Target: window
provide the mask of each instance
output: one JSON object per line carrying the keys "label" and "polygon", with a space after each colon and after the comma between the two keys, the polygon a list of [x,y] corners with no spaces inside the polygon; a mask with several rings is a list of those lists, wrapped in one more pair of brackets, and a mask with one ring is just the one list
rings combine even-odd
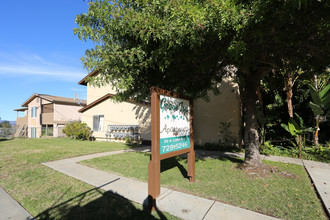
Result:
{"label": "window", "polygon": [[36,118],[37,116],[37,107],[35,106],[31,108],[31,118]]}
{"label": "window", "polygon": [[53,132],[54,128],[53,130],[53,125],[42,125],[41,136],[46,136],[44,137],[53,136]]}
{"label": "window", "polygon": [[31,138],[36,138],[36,127],[31,127]]}
{"label": "window", "polygon": [[93,118],[93,131],[103,131],[104,125],[104,115],[94,115]]}

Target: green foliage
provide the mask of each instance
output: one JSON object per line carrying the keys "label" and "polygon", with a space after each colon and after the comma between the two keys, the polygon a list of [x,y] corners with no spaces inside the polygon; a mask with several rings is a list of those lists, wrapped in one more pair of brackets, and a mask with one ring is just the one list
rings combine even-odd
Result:
{"label": "green foliage", "polygon": [[296,137],[296,136],[305,134],[309,132],[313,132],[313,129],[311,128],[307,128],[305,127],[303,119],[296,113],[295,114],[298,120],[298,123],[295,119],[291,118],[289,120],[287,125],[282,123],[281,126],[293,136]]}
{"label": "green foliage", "polygon": [[323,90],[319,91],[311,84],[310,86],[309,84],[309,91],[311,95],[312,100],[309,104],[309,105],[313,112],[315,116],[319,116],[330,117],[330,84],[327,85]]}
{"label": "green foliage", "polygon": [[330,161],[330,143],[325,144],[327,145],[319,145],[318,148],[314,148],[314,153],[318,155],[325,161],[329,163]]}
{"label": "green foliage", "polygon": [[[86,51],[85,57],[81,59],[86,69],[99,71],[99,75],[88,80],[93,84],[98,85],[110,84],[118,91],[117,100],[123,100],[129,98],[141,101],[150,98],[150,87],[154,86],[195,97],[206,97],[209,90],[217,91],[217,87],[223,76],[236,71],[227,71],[229,67],[236,67],[242,94],[252,100],[255,96],[255,89],[259,84],[259,80],[273,72],[275,76],[280,75],[284,69],[289,72],[301,69],[304,74],[308,71],[324,70],[328,67],[330,58],[329,4],[327,0],[313,1],[293,1],[280,0],[248,1],[218,0],[204,1],[196,0],[128,1],[124,0],[110,1],[89,1],[89,10],[87,14],[81,14],[76,17],[77,28],[73,32],[82,40],[92,40],[96,47]],[[243,137],[253,137],[259,135],[254,132],[257,128],[257,123],[246,123],[245,132],[249,133]],[[255,100],[245,103],[245,109],[252,109],[247,118],[255,120],[257,114],[254,109]],[[278,129],[283,122],[282,115],[277,119],[266,124],[266,128]],[[274,77],[275,82],[281,81],[279,77]],[[284,100],[283,96],[278,92],[279,96]],[[258,146],[257,142],[250,146]],[[253,142],[259,139],[255,137]],[[250,139],[245,143],[251,143]]]}
{"label": "green foliage", "polygon": [[[330,163],[330,146],[328,145],[319,145],[319,147],[318,148],[310,147],[306,147],[302,148],[301,153],[302,159],[312,160],[317,161]],[[299,157],[299,150],[296,148],[294,148],[287,146],[286,147],[274,145],[269,141],[266,141],[265,144],[260,146],[260,153],[266,155],[270,155],[281,156],[297,158]]]}
{"label": "green foliage", "polygon": [[132,142],[132,138],[131,138],[128,136],[127,135],[124,139],[126,144],[131,144]]}
{"label": "green foliage", "polygon": [[91,138],[91,128],[88,127],[86,123],[77,122],[73,122],[66,125],[62,132],[66,134],[66,136],[73,138],[73,139],[88,140]]}
{"label": "green foliage", "polygon": [[219,57],[225,52],[233,35],[235,27],[242,23],[243,14],[239,12],[238,7],[231,1],[217,1],[211,2],[195,0],[191,1],[180,0],[174,1],[129,1],[120,0],[116,1],[91,1],[88,14],[81,14],[76,17],[77,28],[73,32],[82,40],[90,39],[96,43],[95,49],[87,50],[83,62],[85,67],[90,70],[98,69],[102,75],[98,78],[90,79],[97,85],[112,83],[122,97],[138,98],[143,99],[149,96],[149,87],[155,86],[191,95],[204,95],[206,91],[212,87],[214,82],[220,81],[218,71],[223,64],[219,63]]}
{"label": "green foliage", "polygon": [[12,128],[12,126],[8,121],[4,121],[0,123],[0,128]]}
{"label": "green foliage", "polygon": [[[286,101],[285,101],[287,94],[283,89],[285,80],[283,75],[278,75],[272,74],[266,76],[261,82],[261,87],[263,106],[266,122],[265,126],[266,140],[274,140],[278,141],[283,140],[283,146],[288,145],[284,140],[291,138],[291,134],[282,128],[281,124],[288,124],[289,118]],[[306,108],[311,100],[311,96],[309,91],[309,87],[311,80],[315,73],[309,74],[302,74],[295,82],[293,89],[293,94],[292,101],[294,109],[294,112],[298,113],[300,117],[304,119],[304,127],[315,127],[315,117],[313,111],[308,107]],[[328,131],[330,127],[330,121],[325,121],[320,124],[319,137],[320,143],[326,144],[325,143],[330,140],[330,133]],[[326,87],[330,79],[330,75],[328,71],[318,74],[318,88],[322,90]],[[306,138],[307,144],[312,143],[312,134],[306,134]],[[295,118],[298,122],[300,119]]]}
{"label": "green foliage", "polygon": [[[75,22],[79,25],[73,32],[82,40],[91,40],[96,44],[95,48],[86,51],[85,56],[82,60],[85,67],[89,70],[99,70],[101,75],[90,79],[94,84],[99,85],[111,83],[117,90],[122,98],[137,98],[144,99],[149,96],[149,87],[155,86],[194,96],[205,96],[207,90],[212,89],[216,90],[216,86],[224,72],[223,68],[229,64],[234,65],[239,69],[238,73],[249,71],[259,67],[280,72],[283,64],[291,63],[288,68],[297,69],[297,65],[317,69],[324,68],[328,65],[329,51],[329,27],[327,21],[329,17],[327,1],[297,1],[304,4],[292,4],[285,1],[234,1],[230,0],[220,1],[179,0],[171,1],[134,1],[118,0],[116,1],[89,1],[89,13],[77,15]],[[310,45],[313,45],[313,54],[311,54]]]}
{"label": "green foliage", "polygon": [[260,153],[266,155],[284,156],[291,157],[298,157],[298,153],[297,149],[289,147],[276,146],[272,144],[271,143],[270,141],[266,141],[263,145],[260,146]]}

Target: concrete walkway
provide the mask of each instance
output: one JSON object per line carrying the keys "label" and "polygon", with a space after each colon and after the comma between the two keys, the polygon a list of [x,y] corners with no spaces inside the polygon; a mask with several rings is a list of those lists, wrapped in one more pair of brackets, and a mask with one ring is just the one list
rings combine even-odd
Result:
{"label": "concrete walkway", "polygon": [[[111,191],[120,195],[129,200],[142,204],[147,204],[148,187],[147,183],[131,179],[92,168],[77,163],[77,162],[98,157],[128,152],[127,150],[121,150],[112,152],[89,155],[81,157],[72,158],[55,161],[44,163],[44,165],[66,174],[96,187],[99,187],[106,191]],[[165,188],[161,188],[161,194],[157,199],[157,206],[160,211],[166,212],[183,219],[211,220],[212,219],[245,219],[261,219],[275,219],[275,218],[251,211],[211,200],[172,190]],[[145,148],[140,148],[135,150],[142,151],[148,151],[150,147]]]}
{"label": "concrete walkway", "polygon": [[5,191],[0,187],[0,220],[31,220],[34,218],[18,203]]}
{"label": "concrete walkway", "polygon": [[328,163],[320,163],[312,161],[304,160],[303,161],[304,165],[311,178],[320,197],[322,201],[328,215],[329,218],[330,216],[330,164]]}

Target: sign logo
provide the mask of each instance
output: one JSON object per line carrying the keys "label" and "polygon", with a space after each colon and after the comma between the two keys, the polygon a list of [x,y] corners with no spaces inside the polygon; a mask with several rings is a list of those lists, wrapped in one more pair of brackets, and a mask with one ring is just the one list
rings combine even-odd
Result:
{"label": "sign logo", "polygon": [[160,95],[160,154],[164,154],[175,151],[185,149],[190,147],[190,116],[189,101],[183,99]]}

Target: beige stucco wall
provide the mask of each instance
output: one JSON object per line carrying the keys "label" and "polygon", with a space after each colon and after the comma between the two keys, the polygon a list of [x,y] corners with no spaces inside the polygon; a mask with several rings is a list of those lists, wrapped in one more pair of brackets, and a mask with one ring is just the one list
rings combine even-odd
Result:
{"label": "beige stucco wall", "polygon": [[[219,86],[220,94],[216,96],[211,92],[209,94],[210,98],[209,102],[199,99],[194,102],[194,131],[195,143],[199,145],[203,145],[206,143],[218,143],[220,138],[227,145],[233,145],[238,144],[239,140],[239,133],[241,121],[241,113],[240,100],[238,86],[231,78],[226,78]],[[229,129],[225,129],[221,127],[221,123],[230,123]]]}
{"label": "beige stucco wall", "polygon": [[111,94],[115,94],[116,93],[115,89],[113,89],[111,85],[108,85],[99,87],[91,85],[88,82],[87,91],[87,104],[89,104],[105,95],[109,93]]}
{"label": "beige stucco wall", "polygon": [[58,103],[54,104],[54,123],[58,122],[62,122],[77,121],[81,119],[81,113],[80,113],[77,111],[83,107],[79,106],[73,106],[71,105],[57,104]]}
{"label": "beige stucco wall", "polygon": [[[31,129],[32,127],[36,127],[36,138],[39,138],[41,135],[41,128],[40,119],[41,109],[40,104],[43,100],[38,97],[37,97],[31,101],[28,105],[28,137],[31,138]],[[34,118],[31,117],[32,107],[33,107],[36,106],[37,108],[37,116],[38,117]]]}
{"label": "beige stucco wall", "polygon": [[93,132],[93,136],[99,140],[104,140],[108,125],[139,125],[141,129],[140,131],[142,136],[143,140],[151,140],[150,115],[151,117],[150,107],[146,105],[127,102],[120,102],[122,103],[114,102],[111,98],[102,102],[90,109],[82,113],[82,121],[86,123],[89,127],[93,129],[93,115],[104,115],[104,126],[103,131],[99,132]]}
{"label": "beige stucco wall", "polygon": [[[195,144],[199,145],[203,145],[206,143],[217,143],[221,140],[221,144],[232,145],[238,144],[239,140],[239,133],[241,121],[241,113],[240,100],[238,86],[231,78],[226,78],[219,86],[220,94],[216,96],[211,92],[209,93],[210,101],[205,101],[202,99],[198,99],[194,101],[194,134]],[[94,137],[104,138],[107,129],[107,125],[123,124],[143,124],[144,128],[142,134],[143,140],[151,140],[150,110],[150,106],[139,105],[132,103],[125,102],[119,103],[115,103],[109,99],[99,104],[84,112],[81,118],[83,122],[87,123],[89,127],[93,128],[93,115],[104,115],[104,132],[93,132]],[[108,93],[116,93],[110,86],[98,87],[88,86],[87,95],[87,102],[90,103],[103,96]],[[230,126],[228,129],[221,126],[221,123],[225,123]]]}
{"label": "beige stucco wall", "polygon": [[54,124],[53,127],[53,137],[65,137],[65,135],[62,131],[65,126],[65,124]]}
{"label": "beige stucco wall", "polygon": [[65,123],[67,122],[74,121],[80,121],[81,119],[81,113],[77,112],[83,107],[79,106],[75,106],[62,104],[55,103],[54,106],[54,116],[53,132],[53,136],[56,137],[62,137],[66,136],[62,133],[63,128],[65,127]]}

